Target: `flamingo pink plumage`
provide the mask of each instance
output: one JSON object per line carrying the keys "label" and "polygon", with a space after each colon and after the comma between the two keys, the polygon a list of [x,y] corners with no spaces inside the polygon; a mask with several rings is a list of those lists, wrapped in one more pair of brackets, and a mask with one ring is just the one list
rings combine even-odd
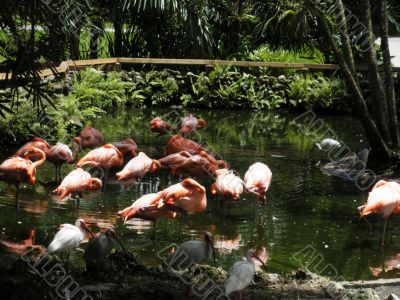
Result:
{"label": "flamingo pink plumage", "polygon": [[149,172],[155,172],[160,169],[161,165],[158,161],[150,158],[144,153],[140,152],[137,156],[131,159],[122,171],[118,172],[116,175],[119,181],[131,178],[138,179],[142,178]]}
{"label": "flamingo pink plumage", "polygon": [[97,178],[92,178],[91,174],[81,168],[77,168],[79,169],[74,170],[66,176],[58,187],[53,192],[60,195],[60,200],[62,200],[69,195],[73,193],[79,193],[88,190],[99,190],[102,186],[102,181]]}
{"label": "flamingo pink plumage", "polygon": [[220,169],[215,172],[217,176],[215,183],[212,184],[211,189],[211,193],[214,195],[218,195],[229,198],[233,200],[238,200],[243,190],[244,183],[241,178],[236,175],[231,171],[227,169]]}
{"label": "flamingo pink plumage", "polygon": [[265,195],[271,184],[272,177],[272,173],[266,164],[257,162],[250,166],[248,170],[245,174],[244,179],[245,186],[247,191],[254,194],[258,196],[259,201],[260,205],[265,204]]}

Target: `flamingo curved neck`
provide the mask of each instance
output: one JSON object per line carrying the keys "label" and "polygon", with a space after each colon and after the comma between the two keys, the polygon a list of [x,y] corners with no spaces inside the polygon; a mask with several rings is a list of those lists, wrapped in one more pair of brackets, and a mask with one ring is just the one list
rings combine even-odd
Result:
{"label": "flamingo curved neck", "polygon": [[34,162],[33,162],[32,166],[36,168],[37,167],[44,163],[46,159],[46,155],[42,150],[38,149],[37,151],[40,155],[42,157],[38,160]]}

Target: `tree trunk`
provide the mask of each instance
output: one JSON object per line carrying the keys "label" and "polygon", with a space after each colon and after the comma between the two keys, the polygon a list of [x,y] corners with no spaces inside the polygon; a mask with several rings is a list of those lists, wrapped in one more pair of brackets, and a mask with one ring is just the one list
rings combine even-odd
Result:
{"label": "tree trunk", "polygon": [[373,37],[371,15],[370,4],[369,0],[362,0],[361,3],[362,10],[362,14],[364,18],[364,23],[366,27],[365,37],[367,42],[367,49],[365,54],[366,62],[368,67],[368,71],[370,84],[370,89],[374,104],[375,110],[376,121],[383,138],[386,144],[391,144],[391,139],[387,122],[388,117],[386,100],[380,78],[379,71],[376,58],[376,52],[374,48],[374,41]]}
{"label": "tree trunk", "polygon": [[71,59],[75,60],[79,60],[80,58],[80,41],[81,27],[79,26],[76,31],[71,32],[70,37],[70,53]]}
{"label": "tree trunk", "polygon": [[95,59],[98,58],[98,53],[100,50],[98,47],[99,38],[101,35],[101,29],[102,25],[100,20],[100,22],[95,20],[96,21],[93,21],[94,26],[90,28],[90,43],[89,47],[90,57],[91,59]]}
{"label": "tree trunk", "polygon": [[380,155],[383,160],[389,161],[393,156],[393,152],[387,146],[370,114],[364,98],[362,94],[361,89],[347,64],[343,55],[336,44],[335,40],[330,30],[326,19],[317,0],[312,2],[313,5],[317,5],[317,18],[320,26],[338,61],[345,78],[348,87],[353,94],[355,98],[360,118],[366,134],[372,148],[375,151]]}
{"label": "tree trunk", "polygon": [[342,0],[337,0],[338,10],[336,13],[337,19],[337,23],[339,30],[341,38],[342,46],[346,62],[354,78],[356,73],[354,59],[349,36],[348,31],[345,13],[344,6]]}
{"label": "tree trunk", "polygon": [[119,20],[117,16],[116,15],[116,19],[114,21],[114,56],[117,57],[121,57],[122,55],[122,37],[123,23]]}
{"label": "tree trunk", "polygon": [[396,105],[396,100],[395,96],[394,83],[392,75],[392,71],[390,55],[389,47],[388,34],[388,25],[387,4],[387,0],[382,0],[381,3],[380,27],[381,33],[381,48],[383,53],[384,65],[384,73],[386,92],[387,106],[388,110],[389,122],[389,127],[392,141],[394,148],[398,149],[400,148],[400,144]]}

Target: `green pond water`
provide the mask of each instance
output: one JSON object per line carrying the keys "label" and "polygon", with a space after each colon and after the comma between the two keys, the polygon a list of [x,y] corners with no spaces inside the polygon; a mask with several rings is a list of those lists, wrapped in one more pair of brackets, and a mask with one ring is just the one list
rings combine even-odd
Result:
{"label": "green pond water", "polygon": [[[390,220],[385,247],[381,250],[380,237],[383,222],[379,216],[368,217],[374,228],[371,236],[365,222],[360,220],[355,207],[364,203],[368,191],[360,191],[353,182],[324,174],[319,167],[328,162],[326,155],[315,150],[311,151],[315,136],[308,134],[295,120],[296,114],[243,111],[192,111],[197,115],[205,119],[209,125],[200,132],[202,139],[208,143],[210,149],[221,156],[242,176],[250,165],[257,161],[266,163],[273,172],[272,186],[268,192],[266,206],[259,208],[253,195],[243,194],[239,202],[221,205],[221,200],[208,194],[208,207],[206,212],[183,218],[182,236],[179,240],[179,221],[163,219],[158,222],[155,240],[152,240],[152,226],[150,222],[134,219],[124,225],[116,213],[144,194],[158,191],[181,180],[164,171],[146,176],[139,184],[124,186],[116,182],[112,175],[104,191],[86,194],[77,209],[72,199],[60,203],[57,197],[49,193],[57,186],[54,182],[54,167],[47,162],[38,168],[38,182],[33,186],[24,186],[20,195],[20,210],[16,210],[14,204],[15,189],[0,182],[0,236],[13,241],[23,240],[29,228],[36,227],[38,244],[49,245],[60,223],[73,223],[77,217],[84,218],[95,232],[102,228],[113,227],[127,248],[138,253],[146,265],[160,264],[157,253],[172,243],[177,243],[193,238],[200,239],[205,230],[214,233],[217,253],[216,265],[228,269],[235,261],[240,260],[249,247],[265,246],[269,251],[268,271],[286,274],[301,266],[308,266],[310,270],[324,275],[341,276],[347,280],[398,276],[400,257],[400,220],[397,216]],[[93,125],[104,133],[107,142],[118,141],[130,136],[137,142],[139,149],[153,158],[162,158],[168,137],[157,138],[149,129],[149,121],[156,116],[171,115],[169,110],[142,109],[116,112],[95,121]],[[366,145],[360,125],[353,117],[322,116],[324,124],[333,130],[343,142],[354,150]],[[12,154],[16,149],[1,145],[0,152],[1,161]],[[71,256],[74,263],[84,268],[82,253],[74,251]],[[203,178],[198,181],[208,189],[213,182],[212,178]],[[73,166],[63,166],[64,177]],[[183,117],[189,111],[179,111]]]}

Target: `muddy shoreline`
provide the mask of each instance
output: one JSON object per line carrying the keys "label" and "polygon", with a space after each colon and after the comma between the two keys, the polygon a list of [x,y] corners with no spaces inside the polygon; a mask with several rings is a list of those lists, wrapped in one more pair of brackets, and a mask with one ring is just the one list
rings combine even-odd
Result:
{"label": "muddy shoreline", "polygon": [[[13,299],[132,299],[228,299],[223,294],[223,284],[227,275],[226,270],[206,265],[198,265],[183,271],[173,270],[169,267],[160,265],[151,267],[144,266],[135,254],[116,252],[110,255],[106,269],[99,270],[85,271],[76,268],[70,264],[62,261],[56,256],[44,255],[30,250],[21,255],[11,254],[5,254],[0,256],[0,295]],[[254,284],[244,291],[244,299],[397,299],[389,298],[390,294],[398,291],[400,284],[400,280],[396,279],[369,281],[346,282],[338,283],[312,273],[305,269],[299,269],[286,277],[257,270],[254,280]],[[192,297],[188,293],[190,284],[192,288]],[[235,295],[231,295],[230,299],[235,299]]]}

